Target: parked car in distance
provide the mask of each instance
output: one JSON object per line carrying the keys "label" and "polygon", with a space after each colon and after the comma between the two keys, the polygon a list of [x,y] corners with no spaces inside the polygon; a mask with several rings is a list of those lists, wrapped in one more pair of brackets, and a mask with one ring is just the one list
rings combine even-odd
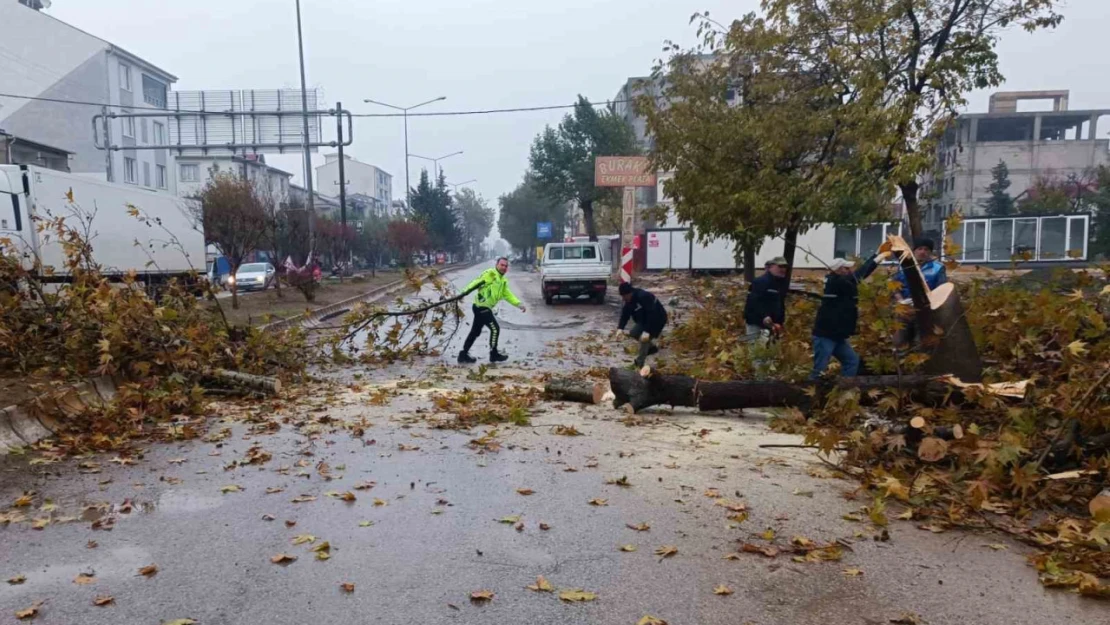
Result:
{"label": "parked car in distance", "polygon": [[272,285],[276,274],[274,267],[268,263],[248,263],[240,266],[234,277],[228,277],[228,285],[235,284],[239,292],[254,290],[264,290]]}
{"label": "parked car in distance", "polygon": [[548,243],[545,247],[540,267],[541,281],[544,299],[550,306],[558,295],[574,298],[584,295],[592,298],[595,303],[603,303],[612,269],[608,246],[589,241],[568,243]]}

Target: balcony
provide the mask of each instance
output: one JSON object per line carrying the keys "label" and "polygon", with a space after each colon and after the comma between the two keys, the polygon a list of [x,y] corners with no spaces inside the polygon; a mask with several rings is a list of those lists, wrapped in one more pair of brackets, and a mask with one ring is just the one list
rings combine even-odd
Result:
{"label": "balcony", "polygon": [[148,105],[157,108],[165,109],[167,105],[167,89],[166,85],[144,74],[142,75],[143,101]]}

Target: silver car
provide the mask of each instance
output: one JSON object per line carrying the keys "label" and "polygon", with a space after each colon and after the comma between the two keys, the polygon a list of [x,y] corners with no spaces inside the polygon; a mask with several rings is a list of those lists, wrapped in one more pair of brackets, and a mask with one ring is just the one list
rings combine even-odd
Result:
{"label": "silver car", "polygon": [[274,267],[268,263],[251,263],[240,266],[234,277],[228,277],[228,287],[234,282],[239,292],[254,290],[264,290],[272,285],[276,273]]}

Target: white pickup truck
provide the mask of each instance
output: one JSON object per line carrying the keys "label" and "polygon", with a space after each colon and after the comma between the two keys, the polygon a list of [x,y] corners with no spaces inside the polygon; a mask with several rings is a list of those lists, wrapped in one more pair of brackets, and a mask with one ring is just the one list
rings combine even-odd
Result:
{"label": "white pickup truck", "polygon": [[608,245],[603,245],[596,242],[569,242],[567,243],[548,243],[545,248],[540,268],[540,275],[545,303],[551,306],[555,297],[563,295],[575,298],[584,295],[591,297],[595,303],[603,303],[612,269]]}

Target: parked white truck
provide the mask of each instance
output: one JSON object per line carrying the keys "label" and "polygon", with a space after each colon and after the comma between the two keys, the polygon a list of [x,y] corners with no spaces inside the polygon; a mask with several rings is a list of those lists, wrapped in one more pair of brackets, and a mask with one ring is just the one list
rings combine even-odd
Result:
{"label": "parked white truck", "polygon": [[[27,269],[34,271],[36,258],[40,261],[42,279],[47,282],[66,282],[69,278],[63,250],[53,232],[38,232],[38,224],[52,217],[65,217],[68,225],[81,228],[79,215],[91,216],[89,236],[93,260],[102,267],[104,274],[116,278],[134,271],[144,283],[154,286],[174,277],[184,277],[195,271],[203,274],[205,267],[205,248],[204,237],[187,200],[129,185],[112,184],[89,177],[26,165],[0,165],[0,240],[9,240],[18,251]],[[150,221],[145,223],[131,213],[132,206]]]}
{"label": "parked white truck", "polygon": [[548,306],[552,304],[555,297],[562,295],[576,298],[584,294],[590,297],[598,304],[603,303],[612,269],[612,262],[609,256],[608,243],[586,242],[549,243],[545,247],[540,267],[541,281],[544,299]]}

